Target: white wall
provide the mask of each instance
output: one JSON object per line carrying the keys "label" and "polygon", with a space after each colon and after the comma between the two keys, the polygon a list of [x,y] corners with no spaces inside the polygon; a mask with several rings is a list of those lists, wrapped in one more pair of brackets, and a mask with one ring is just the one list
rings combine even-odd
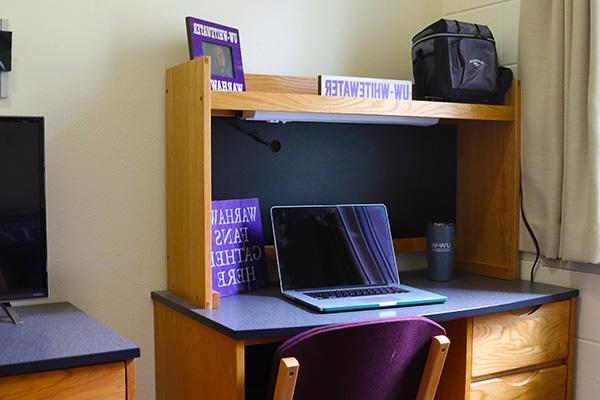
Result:
{"label": "white wall", "polygon": [[152,308],[149,291],[166,288],[164,157],[164,69],[187,60],[184,16],[191,15],[240,28],[245,71],[249,72],[297,75],[339,74],[411,79],[410,40],[413,35],[438,17],[442,8],[441,0],[304,1],[300,2],[269,0],[220,2],[201,0],[183,0],[175,2],[131,0],[126,1],[60,0],[50,2],[29,0],[2,0],[0,17],[8,18],[14,35],[14,58],[8,99],[0,99],[0,115],[41,115],[46,117],[47,189],[50,301],[68,300],[141,347],[143,357],[138,361],[137,376],[139,399],[153,399],[154,379]]}
{"label": "white wall", "polygon": [[[569,271],[555,268],[539,267],[535,280],[540,282],[581,289],[577,321],[575,396],[576,400],[597,400],[600,396],[600,376],[598,372],[598,360],[600,360],[600,314],[597,310],[600,305],[600,275],[587,273]],[[518,62],[518,33],[520,0],[444,0],[444,13],[445,17],[489,25],[497,40],[497,46],[500,62],[511,67],[515,73]],[[521,276],[524,280],[529,278],[532,261],[521,261]]]}

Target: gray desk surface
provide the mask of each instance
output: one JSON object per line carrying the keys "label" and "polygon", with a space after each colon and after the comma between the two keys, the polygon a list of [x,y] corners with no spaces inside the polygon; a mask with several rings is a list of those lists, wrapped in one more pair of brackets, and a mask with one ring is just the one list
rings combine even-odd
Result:
{"label": "gray desk surface", "polygon": [[246,339],[291,336],[313,327],[335,323],[341,323],[395,316],[422,315],[437,321],[468,317],[505,311],[577,297],[579,292],[575,289],[518,280],[508,281],[470,274],[460,273],[450,282],[438,283],[428,281],[423,272],[402,273],[402,283],[408,285],[431,291],[448,297],[448,302],[439,304],[332,313],[320,313],[295,303],[282,297],[278,288],[270,288],[247,294],[236,295],[222,298],[220,309],[200,309],[167,291],[153,292],[151,298],[218,331],[235,339]]}
{"label": "gray desk surface", "polygon": [[15,325],[0,310],[0,376],[74,367],[110,362],[120,361],[140,356],[140,351],[137,346],[121,337],[74,306],[69,303],[52,303],[15,308],[24,323]]}

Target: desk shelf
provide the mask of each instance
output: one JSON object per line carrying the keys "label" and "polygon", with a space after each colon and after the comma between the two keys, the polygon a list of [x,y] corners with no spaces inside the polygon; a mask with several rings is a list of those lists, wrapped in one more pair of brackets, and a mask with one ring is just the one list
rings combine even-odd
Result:
{"label": "desk shelf", "polygon": [[417,101],[402,101],[337,97],[330,97],[308,94],[286,93],[252,92],[235,93],[227,92],[216,92],[211,95],[211,110],[218,115],[227,116],[240,111],[308,112],[312,113],[390,116],[407,117],[421,117],[462,120],[499,121],[515,121],[515,110],[513,106],[507,106]]}
{"label": "desk shelf", "polygon": [[[241,111],[270,111],[415,117],[440,118],[440,123],[455,125],[457,129],[456,244],[456,265],[458,269],[504,279],[516,279],[518,275],[520,128],[520,84],[515,80],[506,97],[506,105],[492,105],[322,97],[318,95],[317,78],[246,74],[247,92],[210,92],[210,63],[207,58],[198,58],[166,70],[167,219],[168,287],[170,291],[202,308],[214,308],[218,303],[218,296],[213,295],[210,258],[211,240],[210,211],[212,195],[211,146],[211,117],[219,116],[234,117]],[[424,238],[394,239],[395,251],[422,251],[425,247]]]}

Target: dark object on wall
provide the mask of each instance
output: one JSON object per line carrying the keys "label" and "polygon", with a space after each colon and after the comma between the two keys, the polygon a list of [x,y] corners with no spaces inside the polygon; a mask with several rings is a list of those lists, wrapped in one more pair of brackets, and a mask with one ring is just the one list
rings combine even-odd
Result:
{"label": "dark object on wall", "polygon": [[11,60],[12,38],[12,32],[4,31],[0,31],[0,72],[4,72],[11,71],[12,65]]}
{"label": "dark object on wall", "polygon": [[448,281],[452,279],[454,260],[454,241],[455,227],[453,223],[444,223],[435,222],[427,224],[427,253],[428,275],[429,280],[434,281]]}
{"label": "dark object on wall", "polygon": [[412,38],[412,57],[416,91],[415,98],[421,100],[432,100],[483,103],[501,103],[505,93],[512,81],[512,71],[507,68],[498,68],[497,56],[494,38],[488,26],[442,19],[425,28]]}

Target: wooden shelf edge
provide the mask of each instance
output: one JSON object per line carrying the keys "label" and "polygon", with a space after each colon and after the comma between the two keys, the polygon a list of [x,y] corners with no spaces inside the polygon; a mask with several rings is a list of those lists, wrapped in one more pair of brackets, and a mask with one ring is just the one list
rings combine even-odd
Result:
{"label": "wooden shelf edge", "polygon": [[240,111],[257,111],[298,112],[351,115],[369,115],[430,118],[465,120],[506,121],[515,121],[515,108],[511,106],[417,101],[402,101],[337,97],[329,97],[309,94],[262,92],[212,92],[212,115],[228,115]]}
{"label": "wooden shelf edge", "polygon": [[[517,113],[514,102],[507,105],[492,105],[420,101],[416,100],[404,101],[318,96],[317,77],[301,77],[253,74],[246,74],[247,92],[211,92],[212,104],[211,110],[213,116],[233,116],[240,111],[263,111],[302,112],[355,115],[376,115],[433,118],[445,120],[470,120],[515,122]],[[186,64],[201,62],[202,57],[170,68],[166,71],[180,69]],[[519,80],[512,83],[519,86]]]}

